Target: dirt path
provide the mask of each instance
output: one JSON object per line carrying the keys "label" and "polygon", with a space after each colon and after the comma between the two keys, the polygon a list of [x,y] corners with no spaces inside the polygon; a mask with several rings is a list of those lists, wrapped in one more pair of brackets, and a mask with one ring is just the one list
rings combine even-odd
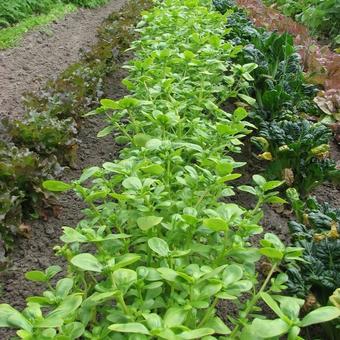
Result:
{"label": "dirt path", "polygon": [[[45,270],[48,266],[55,265],[63,265],[61,258],[56,257],[53,247],[61,242],[59,238],[62,233],[62,227],[65,226],[75,227],[83,217],[82,211],[85,207],[84,202],[72,193],[68,193],[59,197],[58,202],[61,208],[59,218],[52,217],[47,221],[39,220],[26,222],[30,224],[31,230],[31,236],[28,238],[18,238],[14,250],[10,256],[10,266],[4,271],[0,272],[0,284],[1,288],[0,297],[0,303],[10,303],[14,308],[23,309],[26,305],[25,299],[29,296],[40,294],[42,290],[47,288],[42,285],[26,280],[24,276],[27,271],[34,270]],[[111,161],[116,158],[119,148],[114,142],[112,136],[98,139],[96,135],[106,124],[103,120],[102,116],[84,120],[78,136],[79,144],[77,169],[67,169],[64,173],[62,179],[68,182],[79,177],[84,169],[91,166],[100,165],[107,161]],[[120,68],[105,81],[106,86],[105,97],[115,99],[120,98],[127,94],[125,88],[121,82],[126,77],[126,72]],[[11,329],[0,328],[0,340],[8,340],[15,335],[15,331]],[[126,57],[122,62],[126,61]]]}
{"label": "dirt path", "polygon": [[125,0],[112,0],[106,5],[96,9],[80,9],[76,12],[68,15],[63,19],[41,28],[26,35],[18,47],[3,51],[0,51],[0,118],[9,115],[19,115],[23,110],[21,98],[24,93],[37,90],[46,83],[47,80],[52,78],[57,75],[71,64],[78,60],[80,51],[85,50],[95,43],[96,39],[96,29],[107,16],[114,11],[119,9],[125,2]]}

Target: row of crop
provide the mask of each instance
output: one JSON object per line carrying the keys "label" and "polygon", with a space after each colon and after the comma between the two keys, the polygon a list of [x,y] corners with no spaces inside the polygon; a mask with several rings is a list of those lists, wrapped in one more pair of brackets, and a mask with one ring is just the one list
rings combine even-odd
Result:
{"label": "row of crop", "polygon": [[301,195],[305,196],[318,186],[326,181],[333,181],[338,183],[340,179],[340,171],[336,167],[336,163],[330,159],[329,149],[330,151],[331,130],[322,124],[310,122],[309,118],[323,115],[321,111],[314,101],[318,88],[306,82],[300,58],[294,46],[292,37],[288,33],[280,34],[256,28],[242,10],[237,9],[231,1],[214,1],[215,5],[224,13],[231,8],[234,12],[233,19],[228,21],[227,26],[232,31],[225,36],[236,45],[241,44],[245,46],[239,55],[238,59],[241,64],[255,63],[257,65],[250,73],[248,78],[252,85],[247,91],[247,96],[256,98],[252,101],[248,101],[251,106],[250,111],[251,118],[258,128],[256,136],[251,138],[260,153],[258,157],[269,161],[266,173],[273,178],[285,180],[287,185],[296,187]]}
{"label": "row of crop", "polygon": [[336,0],[327,0],[323,1],[309,0],[291,1],[293,0],[265,0],[265,3],[269,5],[275,4],[285,15],[290,16],[306,25],[312,32],[315,35],[322,38],[326,38],[331,40],[334,46],[340,45],[340,29],[339,25],[333,24],[340,21],[340,3]]}
{"label": "row of crop", "polygon": [[44,179],[58,176],[63,170],[62,166],[75,166],[78,142],[76,138],[83,114],[96,105],[105,92],[105,79],[119,64],[120,53],[128,47],[133,35],[131,28],[137,20],[136,14],[148,6],[149,2],[144,0],[131,3],[119,13],[112,14],[106,21],[98,33],[98,42],[91,51],[86,53],[80,62],[73,65],[66,69],[55,81],[51,81],[42,92],[36,95],[27,95],[25,99],[26,111],[22,117],[15,119],[3,119],[3,134],[5,140],[0,142],[0,224],[1,248],[7,249],[11,247],[14,235],[20,234],[20,225],[23,220],[33,215],[44,217],[53,197],[41,188],[41,184]]}
{"label": "row of crop", "polygon": [[[311,309],[318,305],[327,305],[333,293],[339,292],[340,282],[339,270],[340,252],[340,210],[332,208],[327,202],[319,203],[314,197],[309,197],[305,204],[300,195],[305,199],[315,188],[324,182],[332,179],[339,183],[339,170],[329,154],[331,131],[320,123],[309,122],[304,117],[318,114],[317,109],[312,97],[316,92],[313,86],[307,85],[303,75],[299,57],[295,52],[292,37],[287,34],[268,33],[262,29],[256,29],[243,11],[233,6],[232,2],[214,1],[216,7],[223,12],[231,9],[235,12],[226,25],[233,30],[227,33],[227,38],[233,40],[234,44],[244,44],[245,46],[239,58],[242,64],[253,60],[260,66],[251,73],[253,88],[247,93],[257,99],[253,106],[251,119],[259,124],[259,129],[251,139],[262,152],[258,157],[267,161],[266,174],[275,178],[283,178],[286,186],[293,187],[287,190],[287,195],[295,213],[296,220],[289,223],[293,245],[304,248],[303,258],[306,262],[299,262],[288,268],[288,292],[306,300],[306,306]],[[327,337],[335,340],[337,331],[334,324],[326,327]],[[253,193],[252,188],[245,188],[249,193]]]}
{"label": "row of crop", "polygon": [[298,48],[298,52],[302,59],[301,61],[309,83],[315,84],[324,89],[318,93],[314,100],[323,113],[321,119],[323,123],[331,124],[332,129],[335,134],[335,139],[340,143],[340,117],[339,113],[340,105],[340,54],[333,52],[326,46],[319,43],[312,38],[307,28],[303,25],[284,15],[271,6],[269,7],[264,5],[263,1],[259,0],[236,0],[238,6],[246,9],[252,20],[257,27],[263,27],[269,30],[282,33],[287,32],[293,36],[295,44]]}
{"label": "row of crop", "polygon": [[74,4],[78,6],[87,7],[95,7],[104,4],[108,0],[8,0],[0,2],[0,29],[6,27],[13,25],[33,15],[39,15],[49,13],[54,6],[61,3],[70,3]]}
{"label": "row of crop", "polygon": [[[229,99],[250,101],[250,97],[243,93],[249,85],[249,70],[255,68],[253,64],[239,65],[233,61],[243,49],[229,41],[224,41],[226,16],[215,12],[209,0],[170,0],[157,2],[154,8],[144,16],[138,27],[139,39],[132,44],[136,58],[127,65],[129,76],[123,81],[132,94],[117,101],[101,100],[102,106],[97,112],[107,112],[110,124],[100,135],[114,131],[115,137],[128,144],[120,153],[121,159],[85,170],[79,180],[69,184],[56,181],[46,181],[44,187],[53,191],[74,190],[88,205],[85,218],[76,228],[64,227],[63,244],[55,249],[68,261],[68,275],[54,284],[50,282],[59,269],[52,266],[44,272],[27,272],[28,279],[49,283],[44,295],[28,298],[28,307],[21,313],[7,305],[0,305],[0,326],[19,328],[18,335],[24,339],[74,339],[78,338],[103,339],[256,339],[277,337],[288,333],[290,339],[298,339],[300,328],[339,317],[340,311],[334,307],[318,308],[300,319],[299,312],[304,300],[280,295],[288,276],[282,273],[272,277],[279,265],[297,260],[303,250],[298,247],[286,247],[274,234],[265,234],[258,248],[250,244],[251,236],[261,233],[262,204],[284,202],[276,194],[281,181],[267,181],[261,176],[255,174],[253,191],[258,199],[254,209],[246,209],[227,200],[236,194],[231,181],[240,177],[236,170],[245,164],[234,160],[231,155],[241,151],[242,140],[255,127],[246,120],[247,112],[240,106],[232,114],[221,109],[219,104]],[[259,287],[255,268],[262,255],[271,263],[271,268]],[[264,300],[278,317],[268,321],[257,306],[258,300]],[[223,320],[216,314],[219,300],[225,301],[229,315]],[[226,324],[227,320],[233,327],[232,331]]]}

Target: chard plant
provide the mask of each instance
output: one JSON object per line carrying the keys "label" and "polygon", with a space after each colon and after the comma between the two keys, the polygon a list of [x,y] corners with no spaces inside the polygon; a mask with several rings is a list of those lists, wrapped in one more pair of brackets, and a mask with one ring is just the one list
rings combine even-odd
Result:
{"label": "chard plant", "polygon": [[[157,2],[152,10],[145,13],[138,27],[140,38],[131,45],[136,57],[127,67],[130,76],[123,82],[132,94],[118,101],[104,100],[96,113],[106,113],[109,124],[98,136],[113,133],[118,141],[126,143],[119,160],[86,169],[78,180],[70,184],[52,180],[44,182],[44,188],[56,192],[73,189],[89,206],[84,212],[87,217],[74,228],[65,225],[61,239],[63,244],[54,249],[67,260],[67,275],[55,284],[52,279],[59,269],[55,267],[27,273],[27,279],[47,283],[47,289],[42,296],[30,297],[26,308],[22,313],[5,304],[0,306],[0,326],[17,328],[19,337],[23,339],[154,339],[250,339],[260,318],[264,318],[257,305],[260,300],[268,302],[282,321],[265,320],[277,328],[275,335],[268,325],[261,333],[262,338],[270,338],[288,333],[291,339],[298,339],[300,328],[313,323],[331,320],[339,316],[340,312],[336,307],[327,307],[327,317],[313,314],[309,319],[299,319],[296,299],[292,314],[287,310],[280,295],[288,278],[283,274],[276,275],[279,264],[299,260],[303,248],[285,246],[274,234],[266,234],[258,247],[251,245],[251,237],[261,233],[262,204],[279,198],[274,190],[281,182],[268,182],[260,176],[254,178],[257,187],[253,188],[259,203],[250,211],[227,200],[235,194],[232,181],[240,177],[236,170],[244,164],[233,160],[232,154],[240,151],[241,141],[254,127],[246,120],[247,112],[241,107],[231,113],[223,111],[218,104],[228,98],[239,96],[230,75],[233,71],[232,59],[240,50],[223,39],[225,16],[213,11],[209,0],[167,0]],[[237,315],[227,315],[233,325],[229,328],[217,313],[217,307],[220,300],[238,307]],[[254,267],[263,255],[271,265],[267,276],[260,282]]]}

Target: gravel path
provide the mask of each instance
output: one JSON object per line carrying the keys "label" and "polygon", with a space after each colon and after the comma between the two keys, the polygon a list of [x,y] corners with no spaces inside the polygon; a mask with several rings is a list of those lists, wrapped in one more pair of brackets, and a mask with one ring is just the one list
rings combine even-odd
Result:
{"label": "gravel path", "polygon": [[85,50],[95,43],[96,39],[96,29],[107,16],[114,11],[120,9],[126,0],[112,0],[106,5],[96,9],[80,9],[76,12],[69,14],[65,18],[39,28],[38,30],[28,33],[21,42],[19,46],[8,50],[0,51],[0,118],[4,117],[8,115],[13,116],[19,115],[23,112],[23,108],[21,98],[24,93],[38,90],[42,86],[50,79],[57,75],[70,65],[78,60],[80,51]]}

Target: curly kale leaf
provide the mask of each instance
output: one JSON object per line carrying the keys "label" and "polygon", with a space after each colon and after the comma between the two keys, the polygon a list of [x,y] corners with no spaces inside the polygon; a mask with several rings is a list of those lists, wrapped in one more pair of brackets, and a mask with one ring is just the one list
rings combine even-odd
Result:
{"label": "curly kale leaf", "polygon": [[284,121],[276,122],[266,122],[262,124],[259,133],[262,143],[259,143],[259,138],[252,138],[259,149],[263,152],[271,152],[272,160],[268,168],[268,177],[284,178],[284,173],[287,168],[292,174],[292,184],[304,195],[308,194],[313,189],[327,180],[338,181],[340,176],[340,171],[336,169],[336,164],[333,160],[329,159],[329,140],[331,137],[331,132],[328,128],[321,124],[314,124],[306,120],[292,121]]}
{"label": "curly kale leaf", "polygon": [[229,9],[235,6],[235,1],[233,0],[213,0],[213,4],[217,11],[221,12],[223,14]]}

